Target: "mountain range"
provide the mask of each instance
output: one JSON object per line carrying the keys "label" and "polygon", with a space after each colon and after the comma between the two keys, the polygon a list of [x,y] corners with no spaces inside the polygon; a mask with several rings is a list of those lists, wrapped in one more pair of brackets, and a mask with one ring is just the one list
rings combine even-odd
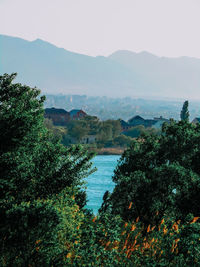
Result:
{"label": "mountain range", "polygon": [[31,86],[40,88],[44,94],[79,94],[93,96],[124,97],[161,97],[193,99],[200,99],[200,59],[187,57],[171,58],[156,56],[147,52],[137,53],[125,50],[119,50],[107,57],[101,56],[94,57],[76,53],[65,50],[40,39],[33,41],[29,41],[19,38],[4,35],[0,35],[0,74],[16,72],[18,73],[17,81]]}

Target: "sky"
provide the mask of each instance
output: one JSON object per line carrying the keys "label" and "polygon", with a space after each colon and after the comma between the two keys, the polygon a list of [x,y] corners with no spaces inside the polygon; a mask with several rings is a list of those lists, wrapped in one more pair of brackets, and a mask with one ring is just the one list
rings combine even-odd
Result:
{"label": "sky", "polygon": [[176,57],[183,56],[200,57],[200,0],[0,0],[0,34],[2,34],[19,37],[31,41],[39,38],[60,47],[76,52],[93,56],[103,55],[106,56],[117,50],[129,50],[137,52],[147,51],[159,56]]}

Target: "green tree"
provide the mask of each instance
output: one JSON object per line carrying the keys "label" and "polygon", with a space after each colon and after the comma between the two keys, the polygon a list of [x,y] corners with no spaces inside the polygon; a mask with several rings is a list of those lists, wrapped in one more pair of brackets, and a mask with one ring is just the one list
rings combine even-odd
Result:
{"label": "green tree", "polygon": [[[151,135],[147,134],[142,136],[142,139],[135,140],[122,156],[115,171],[113,179],[116,185],[112,194],[105,199],[103,206],[110,209],[113,214],[120,214],[124,220],[131,220],[135,219],[139,216],[141,220],[147,224],[156,223],[156,220],[161,218],[165,215],[172,216],[175,218],[184,219],[190,213],[199,216],[200,212],[199,204],[200,198],[200,170],[199,166],[200,154],[200,126],[191,124],[185,120],[178,123],[173,121],[168,125],[166,124],[163,126],[161,135]],[[133,207],[130,211],[128,207],[132,201]],[[159,211],[159,216],[155,218],[155,214]]]}
{"label": "green tree", "polygon": [[187,101],[185,101],[182,108],[180,116],[181,120],[184,120],[189,121],[189,109],[188,111],[189,102]]}
{"label": "green tree", "polygon": [[66,241],[66,233],[64,239],[64,234],[67,228],[67,222],[76,225],[76,223],[73,219],[73,213],[66,212],[79,204],[80,208],[85,205],[85,193],[80,189],[83,183],[82,179],[88,175],[91,165],[90,160],[92,155],[87,153],[81,146],[67,148],[61,145],[44,126],[44,116],[43,103],[45,98],[40,96],[40,90],[16,83],[12,83],[17,74],[6,75],[0,76],[0,186],[1,190],[0,197],[0,211],[1,217],[0,226],[1,232],[0,236],[1,242],[1,266],[48,266],[55,263],[58,258],[62,259],[65,252],[64,241]]}
{"label": "green tree", "polygon": [[124,133],[125,135],[130,137],[135,138],[139,137],[141,134],[145,132],[145,127],[143,125],[139,125],[139,126],[132,127],[132,128],[128,130]]}
{"label": "green tree", "polygon": [[65,127],[59,126],[55,126],[53,125],[53,121],[51,119],[45,118],[44,120],[44,124],[47,129],[56,137],[54,138],[62,139],[67,133],[67,128]]}
{"label": "green tree", "polygon": [[83,120],[76,120],[78,121],[73,121],[69,123],[67,127],[68,129],[68,134],[71,136],[69,137],[75,138],[79,143],[81,139],[89,133],[89,129],[87,124],[88,123]]}
{"label": "green tree", "polygon": [[114,145],[122,147],[126,147],[130,146],[131,143],[133,139],[130,137],[122,134],[118,136],[113,140],[114,144]]}

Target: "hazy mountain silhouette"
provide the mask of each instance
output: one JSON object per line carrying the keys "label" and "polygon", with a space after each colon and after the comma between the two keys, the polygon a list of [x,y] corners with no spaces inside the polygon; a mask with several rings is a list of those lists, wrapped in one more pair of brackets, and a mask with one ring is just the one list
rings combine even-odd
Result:
{"label": "hazy mountain silhouette", "polygon": [[200,59],[183,57],[179,58],[170,58],[158,57],[146,52],[138,53],[127,51],[118,51],[107,57],[100,56],[93,57],[71,52],[53,45],[47,42],[38,39],[32,42],[27,41],[20,38],[0,35],[0,74],[5,73],[18,72],[18,81],[24,83],[40,88],[45,93],[81,94],[92,95],[103,95],[115,97],[122,96],[152,96],[175,97],[200,97]]}
{"label": "hazy mountain silhouette", "polygon": [[147,93],[148,91],[153,95],[157,94],[158,95],[176,97],[189,98],[187,97],[196,98],[200,98],[200,59],[187,57],[172,58],[162,57],[158,57],[154,55],[147,52],[136,53],[128,51],[118,51],[109,56],[110,59],[125,66],[131,70],[137,76],[148,81]]}

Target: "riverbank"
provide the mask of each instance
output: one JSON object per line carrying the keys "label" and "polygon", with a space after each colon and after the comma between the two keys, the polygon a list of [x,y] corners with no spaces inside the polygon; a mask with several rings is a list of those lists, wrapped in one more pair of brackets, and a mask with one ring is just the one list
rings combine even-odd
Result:
{"label": "riverbank", "polygon": [[97,155],[121,155],[124,151],[126,149],[122,148],[101,148],[96,150]]}

